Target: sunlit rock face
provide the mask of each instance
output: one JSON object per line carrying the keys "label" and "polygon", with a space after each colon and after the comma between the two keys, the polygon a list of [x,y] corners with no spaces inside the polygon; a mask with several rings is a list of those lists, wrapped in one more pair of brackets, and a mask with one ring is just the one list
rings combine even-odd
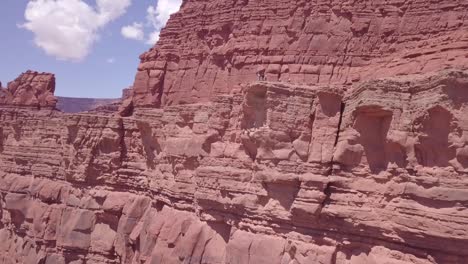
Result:
{"label": "sunlit rock face", "polygon": [[[468,4],[461,1],[430,2],[426,1],[223,1],[185,0],[180,11],[171,18],[157,45],[142,56],[133,88],[126,90],[120,104],[76,114],[69,114],[56,110],[53,75],[26,72],[0,92],[0,263],[109,263],[125,263],[294,264],[298,263],[347,264],[376,263],[463,264],[468,257],[468,146],[468,87],[466,22],[463,18]],[[266,81],[259,81],[258,71],[265,72]]]}
{"label": "sunlit rock face", "polygon": [[57,101],[56,97],[54,96],[55,88],[55,75],[48,73],[41,73],[33,71],[27,71],[11,82],[9,82],[6,88],[2,88],[0,84],[0,106],[13,106],[51,109],[55,108]]}
{"label": "sunlit rock face", "polygon": [[185,103],[205,102],[219,94],[226,94],[242,85],[257,80],[256,72],[261,68],[265,70],[265,76],[268,81],[278,81],[306,84],[349,84],[377,78],[428,72],[449,68],[468,68],[466,50],[468,46],[466,11],[468,2],[456,0],[439,1],[379,0],[319,0],[315,1],[297,0],[278,0],[260,1],[238,0],[186,0],[178,13],[172,16],[155,47],[141,56],[141,62],[135,80],[135,101],[137,106],[158,106]]}
{"label": "sunlit rock face", "polygon": [[160,109],[136,109],[132,116],[104,115],[95,112],[68,114],[52,110],[0,107],[0,209],[1,263],[339,263],[463,263],[467,257],[468,225],[467,195],[468,183],[463,179],[468,169],[466,113],[468,106],[468,74],[460,71],[447,71],[442,73],[373,80],[346,89],[339,85],[298,85],[275,82],[254,82],[238,93],[217,96],[207,103],[167,106]]}

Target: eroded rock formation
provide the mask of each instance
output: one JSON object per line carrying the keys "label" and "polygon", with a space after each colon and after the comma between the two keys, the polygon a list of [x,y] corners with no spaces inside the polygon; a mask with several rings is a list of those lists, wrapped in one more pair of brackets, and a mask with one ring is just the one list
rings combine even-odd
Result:
{"label": "eroded rock formation", "polygon": [[[68,114],[55,110],[53,75],[26,72],[0,92],[0,263],[130,263],[291,264],[321,263],[358,264],[373,263],[463,264],[468,257],[468,134],[468,78],[466,1],[380,0],[348,1],[309,1],[185,0],[180,11],[171,18],[157,45],[142,56],[133,88],[125,91],[121,106],[77,114]],[[266,81],[258,81],[257,71],[265,72]]]}
{"label": "eroded rock formation", "polygon": [[464,263],[468,254],[468,183],[464,177],[468,169],[466,114],[468,103],[468,74],[460,71],[447,71],[441,73],[374,80],[354,86],[345,93],[341,85],[319,85],[307,86],[268,82],[255,82],[237,93],[215,96],[210,103],[168,106],[158,109],[136,108],[132,116],[81,114],[65,114],[51,110],[31,111],[27,109],[1,108],[0,153],[0,262],[5,263],[367,263]]}
{"label": "eroded rock formation", "polygon": [[56,106],[57,100],[54,95],[55,89],[55,78],[53,74],[45,73],[40,73],[31,71],[27,71],[19,76],[18,78],[8,84],[7,88],[2,88],[0,85],[0,105],[18,106],[53,109]]}
{"label": "eroded rock formation", "polygon": [[185,0],[180,11],[171,18],[162,33],[160,41],[153,49],[141,56],[141,61],[135,82],[135,101],[137,106],[162,105],[207,101],[218,94],[228,93],[239,86],[256,80],[259,67],[265,70],[267,80],[309,84],[352,83],[382,77],[429,72],[446,68],[467,68],[468,24],[466,17],[468,1],[452,0],[437,1],[415,0],[365,0],[361,1],[323,0],[314,1],[300,0],[279,0],[259,1],[237,0]]}

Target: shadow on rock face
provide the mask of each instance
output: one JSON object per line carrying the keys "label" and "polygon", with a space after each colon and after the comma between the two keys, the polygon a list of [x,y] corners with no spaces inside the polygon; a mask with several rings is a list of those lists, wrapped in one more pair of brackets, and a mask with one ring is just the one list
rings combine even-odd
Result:
{"label": "shadow on rock face", "polygon": [[141,136],[142,144],[144,148],[146,158],[146,162],[148,167],[154,169],[156,165],[155,166],[155,161],[154,161],[156,157],[162,150],[162,148],[159,143],[157,137],[154,136],[153,133],[152,129],[148,123],[144,122],[138,122],[138,127],[140,131]]}
{"label": "shadow on rock face", "polygon": [[360,141],[364,149],[364,151],[367,161],[372,172],[377,173],[381,171],[386,170],[389,162],[386,156],[387,137],[392,119],[392,112],[376,107],[361,109],[357,111],[354,127],[360,133]]}
{"label": "shadow on rock face", "polygon": [[463,104],[468,101],[468,77],[465,73],[461,72],[453,72],[449,74],[454,76],[452,78],[448,78],[442,81],[444,91],[448,96],[452,102],[454,107],[459,108]]}
{"label": "shadow on rock face", "polygon": [[333,117],[340,113],[342,109],[340,108],[342,107],[341,103],[342,99],[340,95],[331,93],[326,93],[322,92],[318,94],[319,104],[322,111],[327,117]]}
{"label": "shadow on rock face", "polygon": [[451,124],[453,116],[449,111],[442,107],[437,106],[428,110],[426,114],[421,119],[420,124],[416,126],[416,131],[420,133],[418,137],[418,144],[415,145],[415,153],[419,164],[428,167],[435,167],[433,166],[444,167],[449,166],[449,161],[455,157],[456,153],[456,149],[449,146],[449,135],[452,129]]}
{"label": "shadow on rock face", "polygon": [[267,119],[266,93],[267,91],[265,87],[260,86],[258,87],[254,87],[258,89],[253,89],[246,94],[245,103],[243,106],[243,119],[241,125],[243,129],[256,128],[262,127],[265,123]]}
{"label": "shadow on rock face", "polygon": [[223,238],[223,240],[227,243],[229,242],[232,226],[222,222],[207,222],[208,226]]}
{"label": "shadow on rock face", "polygon": [[299,183],[297,184],[274,184],[270,183],[268,184],[264,184],[265,189],[266,188],[268,195],[269,198],[278,201],[278,202],[285,210],[289,211],[291,208],[298,193],[300,189]]}
{"label": "shadow on rock face", "polygon": [[4,147],[3,128],[0,128],[0,153],[3,152]]}

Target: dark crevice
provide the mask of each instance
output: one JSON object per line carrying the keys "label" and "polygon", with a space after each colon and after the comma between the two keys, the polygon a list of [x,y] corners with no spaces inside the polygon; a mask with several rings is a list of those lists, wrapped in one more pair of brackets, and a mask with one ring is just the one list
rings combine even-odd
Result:
{"label": "dark crevice", "polygon": [[337,254],[339,251],[339,245],[337,245],[331,257],[331,264],[336,264],[337,262]]}
{"label": "dark crevice", "polygon": [[0,153],[3,152],[4,148],[3,135],[3,128],[0,127]]}
{"label": "dark crevice", "polygon": [[343,102],[341,103],[340,116],[338,126],[338,128],[335,141],[334,146],[335,147],[337,146],[340,134],[342,122],[343,120],[343,116],[345,109],[345,103]]}
{"label": "dark crevice", "polygon": [[124,124],[123,119],[120,119],[119,122],[119,131],[118,131],[120,139],[120,163],[121,167],[125,167],[123,165],[127,157],[127,151],[128,153],[127,147],[125,141],[125,128]]}
{"label": "dark crevice", "polygon": [[309,143],[307,149],[307,156],[301,159],[305,162],[307,161],[308,157],[310,154],[310,150],[312,143],[313,139],[313,135],[314,125],[316,118],[316,112],[314,111],[310,116],[310,126],[309,124],[310,131],[310,138]]}
{"label": "dark crevice", "polygon": [[[205,254],[206,248],[208,244],[212,239],[213,238],[208,238],[210,239],[207,239],[204,245],[203,250],[200,256],[200,260],[199,263],[202,263],[203,259]],[[193,257],[193,252],[192,255]]]}
{"label": "dark crevice", "polygon": [[[156,165],[154,160],[155,160],[157,153],[158,155],[161,151],[162,153],[162,148],[159,143],[157,138],[153,136],[152,129],[152,128],[148,122],[137,122],[137,127],[139,128],[141,137],[141,141],[144,148],[146,159],[147,168],[154,169]],[[155,154],[156,151],[156,155]]]}
{"label": "dark crevice", "polygon": [[250,243],[248,247],[247,254],[248,252],[248,259],[247,263],[249,264],[251,263],[250,261],[251,255],[251,251],[250,253],[251,249],[252,246],[253,242],[253,241],[250,241]]}
{"label": "dark crevice", "polygon": [[165,81],[167,69],[167,62],[164,67],[163,74],[161,77],[161,81],[159,85],[158,92],[157,90],[158,95],[157,96],[156,107],[159,108],[162,106],[162,97],[163,97]]}
{"label": "dark crevice", "polygon": [[167,207],[166,203],[162,202],[164,201],[157,200],[156,201],[153,205],[153,207],[158,211],[156,212],[161,212],[166,205]]}
{"label": "dark crevice", "polygon": [[127,103],[129,104],[122,103],[122,109],[120,111],[120,116],[123,117],[129,117],[133,115],[134,114],[135,106],[134,108],[133,98],[132,100]]}
{"label": "dark crevice", "polygon": [[328,182],[323,192],[325,195],[325,197],[321,203],[320,211],[319,213],[319,217],[321,214],[321,212],[326,205],[330,203],[331,199],[332,187],[332,182]]}

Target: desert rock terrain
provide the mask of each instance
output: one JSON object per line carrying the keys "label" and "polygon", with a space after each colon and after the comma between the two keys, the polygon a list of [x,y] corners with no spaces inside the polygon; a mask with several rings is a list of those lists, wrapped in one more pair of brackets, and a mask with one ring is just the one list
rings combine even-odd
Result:
{"label": "desert rock terrain", "polygon": [[[27,71],[0,91],[0,263],[90,264],[109,263],[310,264],[404,264],[463,264],[468,257],[468,110],[468,1],[442,1],[402,0],[322,1],[185,0],[179,12],[171,17],[157,44],[142,56],[132,89],[125,91],[119,106],[80,113],[65,113],[57,110],[54,75]],[[266,80],[258,80],[257,71],[264,71]]]}

